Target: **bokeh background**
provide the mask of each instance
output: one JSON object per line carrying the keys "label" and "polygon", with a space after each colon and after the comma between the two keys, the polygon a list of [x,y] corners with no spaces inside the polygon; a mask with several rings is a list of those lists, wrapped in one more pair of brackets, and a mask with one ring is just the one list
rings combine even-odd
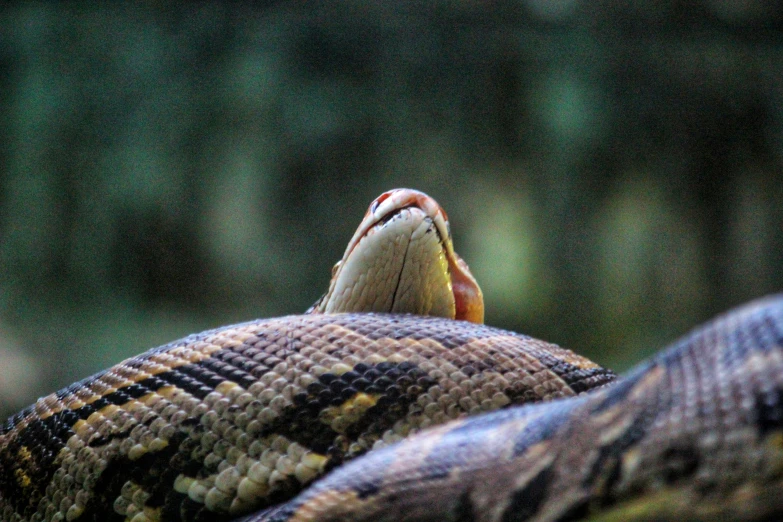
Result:
{"label": "bokeh background", "polygon": [[775,2],[744,0],[585,1],[559,0],[393,2],[364,0],[331,2],[181,3],[4,3],[0,11],[0,407],[2,417],[43,395],[140,351],[196,331],[253,318],[302,312],[325,291],[331,270],[371,200],[384,190],[405,185],[428,192],[448,210],[457,247],[482,284],[487,302],[487,322],[558,342],[622,371],[698,323],[738,303],[783,289],[783,13]]}

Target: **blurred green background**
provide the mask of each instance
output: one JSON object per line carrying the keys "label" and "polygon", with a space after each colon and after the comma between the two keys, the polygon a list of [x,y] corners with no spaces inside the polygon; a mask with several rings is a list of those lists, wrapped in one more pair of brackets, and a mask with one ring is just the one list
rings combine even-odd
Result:
{"label": "blurred green background", "polygon": [[719,311],[783,287],[783,13],[776,3],[746,0],[584,2],[561,0],[392,2],[367,0],[324,3],[264,2],[241,4],[149,2],[137,4],[5,3],[0,14],[0,416],[125,357],[192,332],[253,318],[303,312],[325,290],[330,274],[370,201],[384,190],[404,185],[428,192],[448,210],[457,248],[484,287],[488,323],[555,341],[621,371]]}

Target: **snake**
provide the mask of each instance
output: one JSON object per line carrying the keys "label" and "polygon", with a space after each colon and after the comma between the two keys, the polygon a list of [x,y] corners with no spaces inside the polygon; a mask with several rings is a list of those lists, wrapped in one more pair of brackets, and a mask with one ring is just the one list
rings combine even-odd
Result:
{"label": "snake", "polygon": [[622,377],[564,348],[531,337],[483,325],[483,297],[468,267],[454,252],[445,212],[425,194],[399,188],[375,199],[333,274],[328,290],[306,314],[251,321],[196,334],[149,351],[38,400],[0,426],[0,515],[3,521],[234,521],[238,522],[370,520],[448,521],[577,520],[777,520],[783,511],[783,341],[783,295],[753,302],[714,319]]}

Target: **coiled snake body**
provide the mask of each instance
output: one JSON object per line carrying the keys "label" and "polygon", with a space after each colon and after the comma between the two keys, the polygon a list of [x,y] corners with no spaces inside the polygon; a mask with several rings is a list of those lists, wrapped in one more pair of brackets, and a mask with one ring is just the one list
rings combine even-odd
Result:
{"label": "coiled snake body", "polygon": [[564,521],[588,519],[606,521],[757,520],[778,521],[783,519],[783,296],[775,296],[748,304],[708,323],[636,369],[617,384],[581,396],[545,404],[520,407],[453,422],[347,464],[282,507],[248,518],[245,522],[320,521],[499,521],[505,522],[529,520]]}
{"label": "coiled snake body", "polygon": [[[205,520],[282,521],[324,520],[573,520],[593,515],[609,520],[702,518],[772,519],[781,513],[783,349],[783,298],[771,298],[732,312],[681,341],[613,386],[614,373],[564,349],[532,338],[459,320],[408,315],[329,313],[355,297],[351,292],[379,265],[356,258],[350,245],[327,293],[308,315],[256,321],[197,334],[148,352],[37,401],[0,427],[0,515],[3,521]],[[446,290],[434,290],[398,276],[389,291],[358,304],[358,310],[409,311],[482,321],[481,293],[466,266],[452,250],[444,213],[421,193],[395,191],[382,195],[368,211],[377,244],[365,230],[354,243],[389,245],[388,236],[412,215],[415,225],[406,242],[396,241],[403,255],[399,271],[443,279]],[[547,404],[515,406],[550,399],[561,399]],[[421,256],[414,242],[433,255]],[[326,479],[308,484],[331,469]],[[501,412],[462,418],[504,408]]]}

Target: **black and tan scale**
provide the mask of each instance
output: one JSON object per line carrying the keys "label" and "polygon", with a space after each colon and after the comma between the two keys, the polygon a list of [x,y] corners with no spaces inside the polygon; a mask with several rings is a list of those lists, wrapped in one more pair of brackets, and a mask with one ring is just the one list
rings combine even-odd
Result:
{"label": "black and tan scale", "polygon": [[399,444],[370,453],[341,467],[288,503],[255,516],[243,518],[241,522],[392,522],[453,522],[574,521],[783,521],[783,294],[745,305],[704,325],[612,385],[578,397],[548,403],[518,407],[458,421],[421,433]]}
{"label": "black and tan scale", "polygon": [[251,322],[197,334],[144,353],[38,401],[10,419],[0,429],[0,516],[4,522],[39,521],[190,521],[229,520],[290,499],[314,479],[351,458],[399,440],[420,429],[461,417],[519,404],[573,396],[613,381],[614,374],[567,350],[536,339],[480,325],[445,319],[375,314],[293,316]]}

